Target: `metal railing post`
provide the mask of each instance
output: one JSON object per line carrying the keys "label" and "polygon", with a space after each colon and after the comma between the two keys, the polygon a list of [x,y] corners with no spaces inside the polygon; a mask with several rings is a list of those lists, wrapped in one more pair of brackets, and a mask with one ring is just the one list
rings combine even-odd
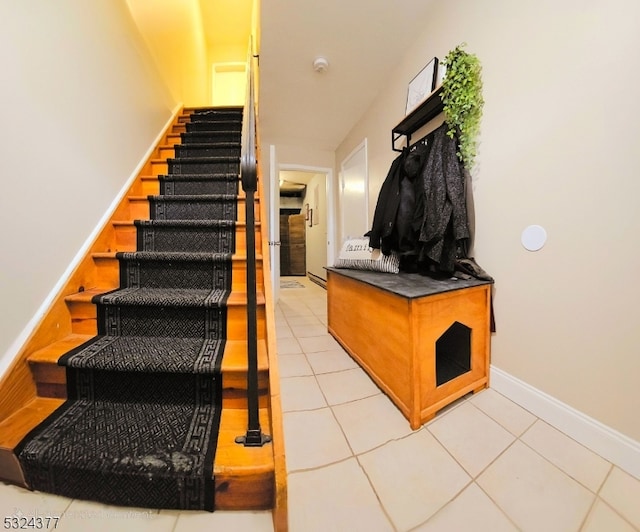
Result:
{"label": "metal railing post", "polygon": [[261,431],[259,416],[259,399],[257,329],[256,237],[255,224],[255,194],[257,186],[256,137],[254,84],[252,62],[249,61],[247,92],[243,115],[243,126],[240,168],[242,187],[245,193],[246,217],[247,289],[247,353],[248,359],[247,392],[248,425],[246,434],[235,438],[236,443],[246,446],[261,446],[271,441],[271,437]]}

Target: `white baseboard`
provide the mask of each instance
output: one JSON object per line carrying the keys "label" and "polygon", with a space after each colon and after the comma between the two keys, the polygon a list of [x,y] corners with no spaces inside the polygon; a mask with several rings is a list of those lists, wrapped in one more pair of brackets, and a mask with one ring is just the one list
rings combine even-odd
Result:
{"label": "white baseboard", "polygon": [[640,443],[588,416],[553,397],[541,391],[492,365],[490,382],[493,389],[513,401],[541,419],[569,436],[578,442],[640,480]]}
{"label": "white baseboard", "polygon": [[156,147],[183,107],[183,103],[178,103],[172,111],[171,116],[131,174],[117,196],[104,214],[58,281],[31,319],[9,348],[0,359],[0,379],[2,378],[20,351],[68,280],[90,248],[100,232],[122,200]]}

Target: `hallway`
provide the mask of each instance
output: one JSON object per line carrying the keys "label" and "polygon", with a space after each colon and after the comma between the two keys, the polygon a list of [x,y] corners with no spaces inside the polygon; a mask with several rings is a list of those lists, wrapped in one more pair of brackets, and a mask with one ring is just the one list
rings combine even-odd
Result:
{"label": "hallway", "polygon": [[[411,431],[407,421],[326,331],[326,291],[304,277],[283,278],[276,315],[288,473],[290,530],[294,532],[325,531],[498,531],[523,530],[612,532],[640,530],[640,482],[490,389],[456,402],[419,430]],[[39,493],[0,483],[0,511],[2,518],[27,517],[60,517],[49,522],[49,528],[64,531],[104,530],[176,532],[198,529],[252,531],[272,531],[271,512],[186,512],[113,507]]]}

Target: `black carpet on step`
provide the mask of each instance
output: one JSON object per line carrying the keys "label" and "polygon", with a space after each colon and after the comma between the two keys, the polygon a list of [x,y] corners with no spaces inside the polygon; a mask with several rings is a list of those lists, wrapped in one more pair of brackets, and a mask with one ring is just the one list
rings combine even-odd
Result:
{"label": "black carpet on step", "polygon": [[221,411],[221,361],[226,341],[227,299],[231,291],[232,255],[235,250],[235,240],[242,110],[237,108],[199,110],[192,115],[166,176],[159,176],[161,195],[149,196],[151,220],[136,220],[137,250],[115,254],[120,264],[120,288],[92,298],[97,308],[97,336],[61,357],[59,364],[66,367],[68,400],[21,442],[16,451],[30,488],[74,498],[93,500],[109,504],[152,508],[214,510],[213,466]]}

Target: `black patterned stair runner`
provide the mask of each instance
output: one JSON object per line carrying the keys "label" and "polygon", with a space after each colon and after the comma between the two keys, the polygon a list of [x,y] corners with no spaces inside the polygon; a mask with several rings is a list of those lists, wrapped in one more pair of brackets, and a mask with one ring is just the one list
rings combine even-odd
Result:
{"label": "black patterned stair runner", "polygon": [[137,251],[117,253],[120,266],[120,288],[92,298],[97,307],[98,336],[63,356],[58,363],[66,367],[68,399],[57,411],[29,434],[16,449],[28,484],[32,489],[111,504],[154,508],[214,510],[213,464],[221,409],[221,385],[220,366],[226,338],[226,302],[231,289],[231,257],[235,249],[235,237],[242,110],[238,108],[196,110],[191,116],[166,176],[160,176],[160,195],[149,196],[151,220],[137,220]]}

